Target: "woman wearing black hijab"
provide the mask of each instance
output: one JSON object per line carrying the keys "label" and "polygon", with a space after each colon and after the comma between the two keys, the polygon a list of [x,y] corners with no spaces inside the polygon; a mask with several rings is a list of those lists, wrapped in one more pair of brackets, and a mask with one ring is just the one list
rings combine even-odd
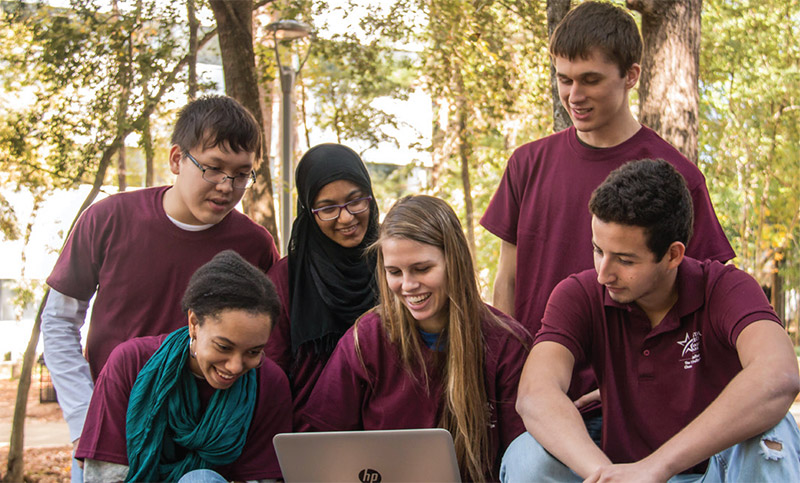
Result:
{"label": "woman wearing black hijab", "polygon": [[275,263],[268,274],[275,285],[283,305],[282,313],[276,322],[264,352],[288,374],[293,395],[295,430],[302,430],[299,416],[316,382],[339,339],[359,316],[376,304],[375,259],[364,256],[365,248],[378,237],[378,211],[368,171],[358,154],[348,147],[338,144],[320,144],[308,150],[297,165],[295,180],[298,195],[297,216],[292,227],[288,256]]}

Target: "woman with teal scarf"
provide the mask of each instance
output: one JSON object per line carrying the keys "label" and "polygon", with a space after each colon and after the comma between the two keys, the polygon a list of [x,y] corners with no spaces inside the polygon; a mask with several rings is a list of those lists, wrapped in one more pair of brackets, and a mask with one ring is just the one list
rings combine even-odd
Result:
{"label": "woman with teal scarf", "polygon": [[291,399],[288,382],[282,370],[264,356],[263,349],[280,306],[274,287],[264,274],[231,250],[216,255],[192,276],[182,302],[189,325],[168,335],[131,339],[114,349],[97,382],[76,456],[85,461],[85,481],[176,481],[193,470],[213,469],[227,480],[259,480],[281,477],[271,438],[277,433],[291,431]]}

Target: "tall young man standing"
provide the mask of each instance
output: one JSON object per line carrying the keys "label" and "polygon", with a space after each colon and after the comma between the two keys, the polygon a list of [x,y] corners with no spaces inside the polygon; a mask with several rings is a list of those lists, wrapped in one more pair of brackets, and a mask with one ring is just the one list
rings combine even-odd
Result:
{"label": "tall young man standing", "polygon": [[[703,177],[699,170],[673,147],[635,119],[629,107],[629,93],[639,80],[642,43],[636,22],[628,12],[609,3],[585,2],[568,13],[553,33],[550,43],[550,53],[555,67],[561,101],[573,121],[573,127],[518,148],[510,159],[500,185],[481,221],[483,226],[502,240],[493,304],[517,319],[534,334],[538,331],[548,297],[555,286],[568,275],[592,267],[589,216],[585,208],[591,193],[610,172],[627,161],[645,158],[660,158],[672,163],[687,180],[694,205],[695,235],[686,252],[697,259],[730,260],[734,254],[716,218]],[[575,401],[596,388],[591,371],[585,366],[578,366],[569,395]]]}

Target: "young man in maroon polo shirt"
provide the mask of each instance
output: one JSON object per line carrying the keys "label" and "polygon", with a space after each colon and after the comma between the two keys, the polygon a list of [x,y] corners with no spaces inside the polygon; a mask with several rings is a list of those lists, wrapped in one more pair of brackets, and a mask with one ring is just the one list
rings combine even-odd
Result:
{"label": "young man in maroon polo shirt", "polygon": [[[523,370],[516,405],[528,431],[515,440],[505,454],[500,477],[506,481],[553,480],[564,481],[666,481],[683,472],[674,481],[797,481],[800,477],[800,433],[788,410],[800,387],[797,362],[791,342],[757,282],[745,272],[715,261],[700,261],[683,256],[692,232],[692,200],[683,177],[666,161],[641,160],[627,164],[613,172],[593,194],[589,204],[595,269],[572,275],[557,285],[547,304],[540,332]],[[602,444],[599,448],[590,438],[577,409],[567,393],[574,365],[587,360],[596,373],[603,404]]]}
{"label": "young man in maroon polo shirt", "polygon": [[[519,147],[511,156],[500,184],[480,223],[502,240],[493,298],[494,306],[517,319],[533,334],[538,332],[549,295],[558,283],[571,274],[592,268],[591,254],[585,249],[591,241],[590,217],[585,207],[593,190],[614,170],[627,161],[648,158],[666,159],[687,179],[694,206],[695,235],[686,248],[688,255],[699,260],[714,259],[724,262],[733,258],[734,254],[715,215],[703,176],[696,166],[652,130],[638,122],[629,107],[629,94],[639,80],[642,42],[635,20],[628,11],[610,3],[588,1],[568,12],[550,39],[550,53],[556,72],[560,98],[573,123],[573,127]],[[586,365],[578,365],[569,393],[573,400],[591,401],[581,397],[597,388],[593,375]],[[583,407],[586,412],[597,405]]]}

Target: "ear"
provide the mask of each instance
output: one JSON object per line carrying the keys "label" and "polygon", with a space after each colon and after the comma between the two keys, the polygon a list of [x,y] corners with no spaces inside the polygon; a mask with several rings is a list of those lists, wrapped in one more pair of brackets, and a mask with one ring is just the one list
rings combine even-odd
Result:
{"label": "ear", "polygon": [[195,313],[190,309],[188,311],[188,325],[190,338],[196,338],[197,327],[199,326],[199,320]]}
{"label": "ear", "polygon": [[675,240],[669,247],[665,256],[667,260],[668,264],[668,269],[674,269],[678,267],[682,261],[685,255],[685,245],[681,242]]}
{"label": "ear", "polygon": [[627,71],[625,74],[625,89],[632,89],[637,83],[639,79],[641,72],[641,67],[639,63],[634,63]]}
{"label": "ear", "polygon": [[177,145],[173,145],[170,150],[169,155],[169,164],[171,172],[176,175],[180,173],[180,168],[183,157],[183,152],[181,148]]}

